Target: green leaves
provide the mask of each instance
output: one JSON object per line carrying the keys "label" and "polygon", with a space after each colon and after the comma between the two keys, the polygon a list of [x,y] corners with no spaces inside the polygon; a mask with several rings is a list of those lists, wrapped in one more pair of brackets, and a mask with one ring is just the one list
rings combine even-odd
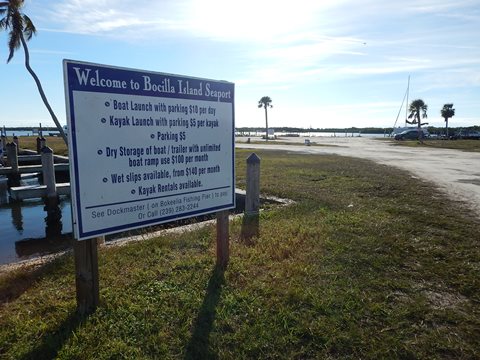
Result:
{"label": "green leaves", "polygon": [[264,107],[265,108],[270,107],[274,107],[271,104],[272,100],[271,98],[267,96],[263,96],[259,101],[258,106],[260,108]]}
{"label": "green leaves", "polygon": [[444,104],[443,108],[441,110],[441,116],[446,120],[444,121],[449,121],[447,120],[455,115],[455,109],[453,108],[453,104]]}
{"label": "green leaves", "polygon": [[8,2],[0,2],[0,15],[5,15],[0,21],[0,29],[2,29],[9,32],[8,46],[9,50],[9,55],[7,60],[7,64],[12,59],[16,50],[19,49],[22,43],[22,35],[28,42],[36,32],[36,29],[31,19],[26,15],[21,12],[24,2],[23,0],[12,0]]}

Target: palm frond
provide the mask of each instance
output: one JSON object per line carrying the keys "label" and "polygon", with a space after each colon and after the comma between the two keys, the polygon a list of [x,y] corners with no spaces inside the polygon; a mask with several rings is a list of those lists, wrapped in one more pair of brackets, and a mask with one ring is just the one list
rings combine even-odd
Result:
{"label": "palm frond", "polygon": [[19,34],[12,31],[11,33],[10,31],[10,35],[8,43],[8,48],[9,52],[7,62],[8,63],[12,60],[13,56],[20,46],[21,43]]}
{"label": "palm frond", "polygon": [[9,56],[7,60],[7,64],[13,58],[15,51],[19,48],[21,44],[20,33],[16,32],[12,30],[9,35],[9,40],[8,44],[9,52]]}
{"label": "palm frond", "polygon": [[35,33],[36,35],[36,29],[33,23],[30,18],[26,15],[23,15],[23,29],[25,36],[27,40],[30,40]]}
{"label": "palm frond", "polygon": [[453,103],[448,103],[450,104],[444,104],[444,105],[440,112],[442,117],[444,118],[446,122],[448,122],[448,118],[455,116],[455,110],[453,107]]}
{"label": "palm frond", "polygon": [[12,0],[8,1],[0,1],[0,14],[5,15],[0,21],[0,28],[9,31],[8,38],[8,45],[9,55],[7,60],[7,64],[13,58],[15,51],[22,45],[22,39],[29,41],[36,32],[36,29],[31,19],[21,11],[24,4],[24,0]]}

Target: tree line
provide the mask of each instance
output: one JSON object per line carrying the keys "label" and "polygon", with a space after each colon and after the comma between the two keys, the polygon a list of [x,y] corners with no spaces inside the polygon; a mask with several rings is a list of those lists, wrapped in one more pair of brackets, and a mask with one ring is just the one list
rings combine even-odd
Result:
{"label": "tree line", "polygon": [[[379,127],[365,127],[357,128],[359,127],[337,128],[309,128],[287,127],[269,127],[276,132],[287,133],[298,133],[300,134],[313,132],[322,133],[358,133],[379,134],[390,133],[393,131],[393,127],[377,128]],[[267,131],[265,127],[236,127],[236,131],[241,133],[263,132]],[[449,130],[454,132],[462,130],[471,130],[480,131],[480,126],[474,125],[475,126],[463,127],[450,127]],[[446,129],[443,127],[428,126],[427,128],[430,133],[443,133]]]}
{"label": "tree line", "polygon": [[[355,127],[343,128],[313,128],[283,127],[275,127],[274,130],[278,132],[289,133],[300,133],[317,132],[340,133],[344,132],[351,133],[365,133],[376,134],[391,133],[394,127],[381,128],[369,127],[359,128]],[[427,118],[428,105],[421,99],[416,99],[411,102],[408,109],[409,115],[405,120],[407,124],[416,125],[418,129],[418,137],[420,141],[423,134],[421,127],[429,124],[421,120]],[[263,96],[258,103],[258,108],[263,108],[265,112],[265,128],[253,127],[240,127],[236,128],[236,132],[258,132],[263,131],[267,134],[266,139],[268,142],[268,109],[274,107],[271,105],[272,99],[268,96]],[[445,133],[447,138],[449,138],[449,126],[447,121],[455,115],[455,110],[452,103],[446,103],[439,112],[445,122]],[[443,133],[443,128],[430,126],[426,128],[433,133]],[[452,128],[457,131],[462,129],[475,130],[480,129],[479,125],[470,127]]]}

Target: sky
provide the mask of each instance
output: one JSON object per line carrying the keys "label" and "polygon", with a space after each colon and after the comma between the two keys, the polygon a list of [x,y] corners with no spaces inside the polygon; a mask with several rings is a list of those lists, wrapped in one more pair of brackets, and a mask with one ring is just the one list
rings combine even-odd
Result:
{"label": "sky", "polygon": [[[401,109],[410,76],[409,101],[421,98],[428,106],[428,123],[433,126],[445,126],[439,112],[445,103],[453,103],[457,113],[448,123],[453,127],[480,125],[480,2],[476,0],[405,0],[400,2],[375,0],[306,0],[284,1],[262,0],[162,0],[158,1],[92,0],[26,0],[23,9],[37,27],[37,34],[29,43],[31,65],[41,80],[46,94],[61,124],[66,124],[65,100],[62,59],[70,59],[123,67],[235,82],[235,127],[265,127],[264,111],[258,108],[258,102],[262,96],[270,96],[273,106],[268,113],[270,127],[334,128],[358,127],[388,127],[404,125],[405,108]],[[24,67],[24,55],[21,48],[8,65],[7,34],[3,31],[0,35],[0,126],[50,126],[54,125],[40,98],[33,80]]]}

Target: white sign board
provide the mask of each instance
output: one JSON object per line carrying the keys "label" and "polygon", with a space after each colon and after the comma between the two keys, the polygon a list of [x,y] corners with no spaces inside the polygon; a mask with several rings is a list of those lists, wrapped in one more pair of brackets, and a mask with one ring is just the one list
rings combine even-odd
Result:
{"label": "white sign board", "polygon": [[79,240],[218,211],[233,208],[235,204],[234,147],[234,83],[225,82],[73,61],[64,59],[64,71],[68,127],[72,206],[74,218],[74,235]]}

